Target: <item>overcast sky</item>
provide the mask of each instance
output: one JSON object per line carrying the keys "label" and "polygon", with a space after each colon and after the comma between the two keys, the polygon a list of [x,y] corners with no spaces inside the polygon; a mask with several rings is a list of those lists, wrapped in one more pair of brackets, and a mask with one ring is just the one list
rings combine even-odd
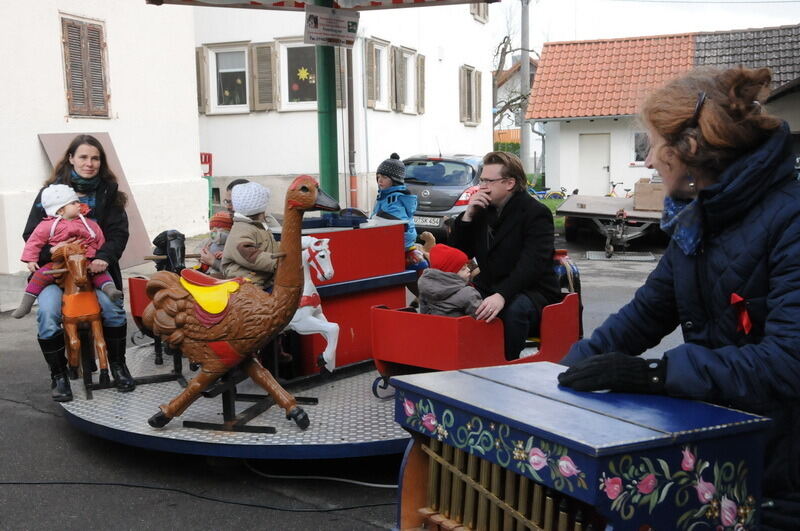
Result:
{"label": "overcast sky", "polygon": [[[529,0],[531,18],[530,35],[534,50],[541,51],[542,43],[548,41],[580,40],[695,32],[767,27],[800,23],[800,0],[749,1],[733,0],[685,0],[681,1],[673,0]],[[497,33],[499,42],[509,25],[513,28],[515,42],[519,42],[519,0],[503,0],[490,7],[490,22]]]}

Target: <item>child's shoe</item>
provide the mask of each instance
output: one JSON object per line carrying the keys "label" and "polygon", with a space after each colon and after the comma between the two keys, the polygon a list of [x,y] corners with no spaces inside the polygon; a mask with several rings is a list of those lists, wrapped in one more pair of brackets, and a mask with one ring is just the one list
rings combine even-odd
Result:
{"label": "child's shoe", "polygon": [[37,297],[29,293],[25,293],[21,302],[18,308],[12,312],[12,317],[19,319],[30,313],[33,305]]}

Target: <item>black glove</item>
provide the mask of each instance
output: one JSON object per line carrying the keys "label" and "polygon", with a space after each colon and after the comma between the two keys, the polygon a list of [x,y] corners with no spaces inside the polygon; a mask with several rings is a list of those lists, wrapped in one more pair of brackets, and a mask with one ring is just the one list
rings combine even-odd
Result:
{"label": "black glove", "polygon": [[596,355],[586,359],[562,373],[558,377],[559,384],[580,391],[592,391],[609,389],[616,392],[663,394],[666,374],[666,360],[645,359],[618,352],[611,353]]}

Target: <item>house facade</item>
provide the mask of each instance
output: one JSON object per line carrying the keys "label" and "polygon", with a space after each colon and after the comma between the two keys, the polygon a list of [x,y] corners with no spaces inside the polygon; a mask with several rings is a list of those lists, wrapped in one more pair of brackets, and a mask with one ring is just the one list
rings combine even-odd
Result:
{"label": "house facade", "polygon": [[[0,87],[0,97],[5,103],[0,109],[0,134],[6,156],[0,180],[0,310],[18,304],[18,284],[24,285],[23,263],[19,261],[24,243],[21,237],[33,200],[53,168],[39,135],[94,133],[108,135],[131,193],[129,216],[143,223],[136,232],[144,241],[169,227],[192,235],[207,230],[207,184],[200,176],[197,108],[194,103],[193,18],[191,10],[174,7],[155,8],[142,2],[109,2],[102,0],[42,0],[34,2],[0,2],[0,18],[10,22],[0,36],[7,77]],[[181,204],[180,215],[176,216],[175,203]]]}
{"label": "house facade", "polygon": [[[494,107],[494,142],[521,143],[519,106],[523,105],[527,106],[527,101],[518,102],[521,96],[521,65],[519,55],[512,58],[513,64],[509,69],[501,71],[495,76]],[[532,131],[530,138],[529,154],[530,159],[525,166],[531,172],[541,172],[542,136]],[[533,85],[539,61],[530,57],[529,86]]]}
{"label": "house facade", "polygon": [[[564,187],[588,195],[604,195],[610,192],[613,183],[617,183],[615,192],[623,196],[639,179],[651,177],[654,171],[643,167],[647,149],[645,132],[636,115],[640,103],[651,90],[697,66],[730,67],[741,65],[752,67],[768,66],[773,72],[773,91],[800,76],[800,25],[770,28],[587,41],[545,43],[531,97],[527,119],[544,125],[546,137],[545,169],[547,184],[552,188]],[[788,120],[795,132],[797,112],[788,95],[786,103],[768,103],[769,110]]]}
{"label": "house facade", "polygon": [[[377,165],[395,151],[403,158],[420,153],[486,153],[492,146],[491,93],[491,36],[486,23],[490,6],[462,5],[361,12],[357,36],[352,50],[336,49],[339,197],[341,205],[370,210],[377,190],[374,175]],[[293,13],[195,8],[195,39],[198,75],[200,150],[212,154],[215,195],[236,177],[256,180],[271,189],[270,211],[282,212],[284,191],[295,175],[306,173],[314,175],[319,173],[316,101],[316,64],[313,46],[303,44],[304,14]]]}

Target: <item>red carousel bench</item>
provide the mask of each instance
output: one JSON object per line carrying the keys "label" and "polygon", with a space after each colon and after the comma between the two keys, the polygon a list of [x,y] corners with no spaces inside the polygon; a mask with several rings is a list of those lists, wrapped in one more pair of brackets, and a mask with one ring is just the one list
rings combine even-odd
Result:
{"label": "red carousel bench", "polygon": [[543,361],[558,362],[566,355],[571,345],[579,339],[580,327],[579,293],[568,293],[562,301],[544,308],[540,328],[540,337],[536,340],[538,351],[524,358],[509,360],[504,357],[503,325],[499,318],[490,323],[478,321],[471,317],[445,317],[416,313],[412,308],[390,309],[378,305],[371,309],[372,331],[372,354],[377,369],[381,376],[372,387],[377,396],[377,385],[385,390],[390,376],[419,372],[452,370],[490,366],[518,364]]}

